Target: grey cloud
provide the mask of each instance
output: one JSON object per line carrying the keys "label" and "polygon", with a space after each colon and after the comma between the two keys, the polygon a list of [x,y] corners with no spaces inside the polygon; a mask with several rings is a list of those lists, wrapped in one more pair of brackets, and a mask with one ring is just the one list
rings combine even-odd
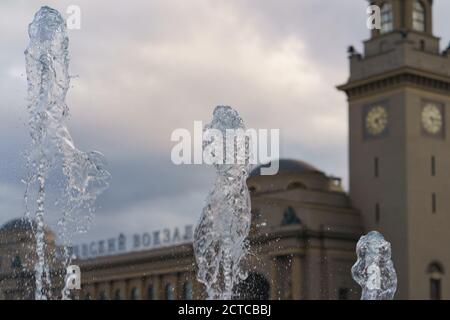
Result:
{"label": "grey cloud", "polygon": [[[82,11],[82,30],[70,31],[71,73],[76,76],[68,95],[68,103],[71,110],[70,129],[79,148],[85,150],[96,149],[106,154],[112,176],[111,187],[99,200],[99,208],[91,231],[78,240],[104,237],[124,231],[197,220],[214,174],[209,168],[190,166],[175,167],[170,161],[170,133],[176,128],[183,127],[192,130],[194,120],[208,121],[215,105],[228,104],[237,108],[250,128],[281,128],[282,156],[303,159],[334,175],[347,177],[347,121],[345,96],[335,90],[334,86],[345,81],[348,75],[346,48],[349,44],[357,45],[369,35],[365,25],[365,0],[283,0],[242,0],[237,1],[183,0],[95,1],[79,0]],[[43,1],[31,0],[10,0],[0,2],[0,42],[5,49],[0,52],[0,185],[8,186],[8,194],[16,195],[11,202],[1,206],[0,224],[11,217],[11,212],[21,213],[23,163],[22,150],[28,145],[26,103],[26,78],[20,71],[23,67],[23,51],[27,42],[26,27]],[[443,1],[436,1],[436,33],[450,37],[444,12],[449,12],[450,5]],[[74,1],[51,0],[45,3],[62,11]]]}

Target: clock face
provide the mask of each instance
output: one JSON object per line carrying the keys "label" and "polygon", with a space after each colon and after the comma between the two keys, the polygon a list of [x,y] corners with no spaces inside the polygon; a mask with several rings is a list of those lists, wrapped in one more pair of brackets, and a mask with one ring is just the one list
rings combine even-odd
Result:
{"label": "clock face", "polygon": [[387,126],[388,122],[388,112],[386,108],[382,106],[376,106],[371,108],[368,112],[366,116],[365,124],[366,126],[366,130],[370,135],[375,136],[380,134],[384,132]]}
{"label": "clock face", "polygon": [[443,116],[440,108],[438,104],[432,103],[427,103],[422,110],[421,120],[423,128],[426,132],[433,135],[438,134],[442,131],[443,125]]}

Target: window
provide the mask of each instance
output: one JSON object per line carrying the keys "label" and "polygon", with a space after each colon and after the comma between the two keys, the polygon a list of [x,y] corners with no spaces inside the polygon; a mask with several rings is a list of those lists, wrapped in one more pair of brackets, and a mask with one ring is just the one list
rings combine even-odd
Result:
{"label": "window", "polygon": [[155,294],[155,290],[153,286],[154,285],[149,285],[148,289],[147,290],[147,300],[155,300],[156,298]]}
{"label": "window", "polygon": [[425,32],[425,8],[421,1],[417,0],[414,1],[413,14],[413,30],[421,32]]}
{"label": "window", "polygon": [[374,177],[377,178],[379,177],[379,161],[378,157],[375,157],[374,160]]}
{"label": "window", "polygon": [[186,300],[192,300],[193,298],[193,289],[192,282],[188,281],[184,283],[183,288],[183,299]]}
{"label": "window", "polygon": [[166,283],[165,290],[165,299],[168,300],[174,300],[174,289],[172,285],[173,284],[168,283],[167,285]]}
{"label": "window", "polygon": [[19,269],[22,268],[22,264],[20,256],[19,257],[18,255],[14,257],[11,262],[11,268],[15,269]]}
{"label": "window", "polygon": [[430,279],[430,299],[433,300],[441,300],[442,296],[441,281],[444,274],[444,269],[441,264],[437,262],[432,262],[429,266],[427,271],[429,275]]}
{"label": "window", "polygon": [[383,34],[390,32],[393,30],[393,17],[392,4],[388,3],[383,4],[383,5],[381,9],[381,28],[380,33]]}
{"label": "window", "polygon": [[375,208],[375,220],[376,224],[379,224],[380,220],[380,207],[379,203],[376,203]]}
{"label": "window", "polygon": [[426,44],[424,40],[420,40],[420,49],[421,51],[425,51],[426,49]]}
{"label": "window", "polygon": [[432,156],[431,159],[431,174],[433,177],[436,176],[436,160],[434,156]]}
{"label": "window", "polygon": [[[268,300],[270,296],[270,284],[266,277],[258,273],[253,272],[249,272],[248,277],[237,285],[234,291],[232,299],[241,300]],[[277,294],[281,294],[280,290]]]}
{"label": "window", "polygon": [[437,203],[436,194],[434,193],[432,193],[432,213],[436,213],[437,211]]}
{"label": "window", "polygon": [[101,291],[99,295],[99,300],[107,300],[107,296],[105,291]]}
{"label": "window", "polygon": [[22,267],[22,259],[20,259],[20,256],[15,256],[11,261],[11,269],[21,269]]}
{"label": "window", "polygon": [[349,300],[349,294],[350,290],[347,288],[339,288],[338,295],[338,299],[341,300]]}
{"label": "window", "polygon": [[430,299],[433,300],[441,300],[441,280],[439,279],[432,279],[431,277],[430,282]]}
{"label": "window", "polygon": [[122,299],[121,294],[121,293],[120,289],[116,289],[118,290],[115,290],[114,296],[114,300],[120,300]]}
{"label": "window", "polygon": [[139,300],[140,298],[139,292],[138,288],[134,287],[133,289],[132,287],[131,294],[131,300]]}

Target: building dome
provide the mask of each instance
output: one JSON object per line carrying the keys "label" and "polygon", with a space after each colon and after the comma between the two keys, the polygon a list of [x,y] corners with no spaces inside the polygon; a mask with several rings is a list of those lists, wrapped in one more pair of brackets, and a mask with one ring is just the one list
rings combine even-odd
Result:
{"label": "building dome", "polygon": [[[25,247],[33,251],[36,241],[35,232],[37,228],[37,222],[32,219],[21,217],[9,221],[0,227],[0,256],[3,255],[2,252],[5,248],[15,251]],[[45,243],[49,248],[53,248],[55,245],[55,235],[49,227],[45,225],[44,230]]]}
{"label": "building dome", "polygon": [[[324,174],[323,172],[311,165],[303,161],[298,160],[286,159],[274,160],[279,163],[279,170],[278,174],[283,173],[311,173]],[[249,177],[255,177],[261,175],[261,168],[266,168],[271,166],[272,162],[262,165],[257,166],[256,168],[251,171]]]}
{"label": "building dome", "polygon": [[322,171],[312,165],[300,160],[281,159],[279,160],[273,160],[275,165],[278,163],[279,172],[274,175],[263,175],[264,172],[261,173],[261,168],[267,168],[271,166],[272,162],[259,166],[252,170],[247,181],[250,192],[269,192],[273,191],[306,189],[314,190],[333,191],[343,192],[341,181],[339,178],[328,176]]}
{"label": "building dome", "polygon": [[19,218],[11,220],[0,227],[0,232],[18,231],[29,232],[27,231],[32,231],[36,226],[36,222],[27,218],[21,217],[23,218]]}

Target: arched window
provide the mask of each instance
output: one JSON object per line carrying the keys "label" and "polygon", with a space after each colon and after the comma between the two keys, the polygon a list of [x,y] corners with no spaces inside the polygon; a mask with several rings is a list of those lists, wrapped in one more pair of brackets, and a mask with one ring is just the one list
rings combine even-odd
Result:
{"label": "arched window", "polygon": [[174,300],[174,286],[173,288],[172,284],[168,283],[165,287],[165,299],[168,300]]}
{"label": "arched window", "polygon": [[413,14],[413,28],[415,31],[424,32],[425,30],[425,8],[421,1],[417,0],[414,1]]}
{"label": "arched window", "polygon": [[441,300],[441,284],[442,278],[444,274],[444,269],[441,264],[437,262],[432,262],[429,266],[427,270],[430,280],[430,299],[433,300]]}
{"label": "arched window", "polygon": [[393,30],[393,15],[392,4],[388,3],[384,3],[381,8],[381,28],[380,33],[383,34],[390,32]]}
{"label": "arched window", "polygon": [[135,287],[133,289],[132,287],[131,294],[131,300],[139,300],[140,298],[139,289]]}
{"label": "arched window", "polygon": [[153,286],[154,285],[149,285],[147,289],[147,300],[155,300],[156,298],[155,294],[155,290]]}
{"label": "arched window", "polygon": [[121,292],[120,289],[116,289],[114,295],[114,300],[122,300]]}
{"label": "arched window", "polygon": [[188,281],[186,281],[183,286],[183,299],[186,300],[192,300],[193,298],[193,289],[192,282]]}

